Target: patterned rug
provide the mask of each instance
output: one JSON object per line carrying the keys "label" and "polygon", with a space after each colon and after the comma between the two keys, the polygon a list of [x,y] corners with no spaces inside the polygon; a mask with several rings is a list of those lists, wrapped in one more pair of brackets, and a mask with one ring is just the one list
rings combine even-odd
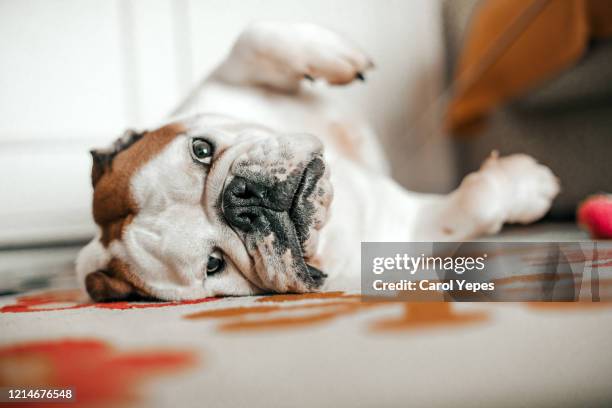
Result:
{"label": "patterned rug", "polygon": [[284,295],[238,298],[210,298],[187,302],[83,304],[77,290],[49,290],[22,295],[0,297],[0,387],[71,387],[75,393],[75,401],[49,404],[8,403],[3,406],[102,407],[325,407],[422,406],[426,407],[523,406],[609,406],[612,401],[612,303],[418,303],[366,301],[356,294],[338,292],[303,295]]}

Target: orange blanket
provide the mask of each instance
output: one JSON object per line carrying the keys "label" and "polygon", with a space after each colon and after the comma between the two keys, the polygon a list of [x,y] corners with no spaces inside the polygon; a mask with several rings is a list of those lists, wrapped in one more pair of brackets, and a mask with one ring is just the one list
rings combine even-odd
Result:
{"label": "orange blanket", "polygon": [[521,95],[542,81],[549,78],[578,61],[586,51],[589,39],[612,36],[612,0],[485,0],[475,11],[460,57],[453,84],[453,94],[446,117],[446,128],[456,135],[471,133],[481,127],[487,114],[496,107],[510,99]]}

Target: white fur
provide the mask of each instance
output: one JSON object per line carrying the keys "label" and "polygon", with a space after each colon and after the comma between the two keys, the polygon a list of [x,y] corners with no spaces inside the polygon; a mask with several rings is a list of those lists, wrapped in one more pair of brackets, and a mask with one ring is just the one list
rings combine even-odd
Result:
{"label": "white fur", "polygon": [[109,253],[100,242],[100,234],[97,234],[92,241],[87,244],[79,253],[76,260],[76,266],[77,278],[82,288],[84,289],[84,284],[86,275],[97,270],[102,269],[106,266],[110,259],[110,255]]}
{"label": "white fur", "polygon": [[[305,74],[335,84],[350,83],[357,74],[374,67],[369,58],[359,49],[331,31],[309,24],[263,23],[253,24],[240,36],[226,60],[181,104],[173,121],[181,121],[188,129],[188,135],[179,137],[134,176],[132,187],[141,211],[125,231],[123,241],[112,244],[109,251],[139,271],[140,283],[157,296],[168,299],[191,298],[208,295],[242,295],[258,293],[257,285],[264,277],[252,273],[254,260],[246,254],[243,243],[214,212],[213,206],[235,161],[261,143],[275,143],[281,135],[291,132],[309,133],[317,136],[323,143],[334,192],[327,224],[319,233],[318,246],[310,257],[319,259],[321,267],[329,276],[323,289],[346,289],[359,287],[359,265],[360,241],[465,240],[479,235],[496,233],[505,222],[531,223],[544,214],[559,190],[558,182],[550,170],[526,155],[515,155],[502,158],[492,155],[479,171],[468,176],[456,191],[444,196],[407,192],[387,176],[389,167],[373,131],[361,116],[330,102],[313,90],[302,87]],[[232,149],[204,179],[187,156],[186,136],[199,134],[211,135]],[[211,249],[210,241],[227,253],[231,265],[222,275],[203,280],[201,271]],[[109,255],[100,256],[100,244],[91,243],[79,256],[79,274],[82,279],[87,270],[99,266]],[[293,145],[305,140],[296,136]],[[218,115],[192,116],[205,112]],[[263,124],[268,129],[250,123]]]}

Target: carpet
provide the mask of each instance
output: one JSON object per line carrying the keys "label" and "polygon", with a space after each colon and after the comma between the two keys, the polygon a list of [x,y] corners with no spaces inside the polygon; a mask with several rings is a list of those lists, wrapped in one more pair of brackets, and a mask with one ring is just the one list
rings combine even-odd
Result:
{"label": "carpet", "polygon": [[[374,302],[362,299],[358,294],[337,292],[300,295],[276,295],[239,298],[210,298],[184,302],[144,303],[84,303],[77,289],[40,291],[0,298],[0,386],[72,387],[76,401],[52,403],[52,407],[247,407],[275,407],[470,406],[608,406],[612,399],[612,350],[612,303],[436,303]],[[8,403],[4,406],[38,406],[25,403]]]}

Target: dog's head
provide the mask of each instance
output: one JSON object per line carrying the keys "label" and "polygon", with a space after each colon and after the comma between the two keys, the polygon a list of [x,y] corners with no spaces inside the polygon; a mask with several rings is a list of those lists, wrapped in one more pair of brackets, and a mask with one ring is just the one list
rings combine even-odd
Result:
{"label": "dog's head", "polygon": [[304,292],[316,290],[323,284],[326,275],[310,263],[315,254],[319,231],[326,222],[332,191],[320,141],[311,135],[282,135],[263,127],[212,115],[202,115],[173,123],[154,131],[140,133],[128,132],[108,149],[92,151],[93,160],[92,181],[94,188],[93,215],[101,233],[82,250],[77,261],[77,272],[90,296],[96,301],[142,298],[176,300],[222,295],[245,295],[266,292]]}

